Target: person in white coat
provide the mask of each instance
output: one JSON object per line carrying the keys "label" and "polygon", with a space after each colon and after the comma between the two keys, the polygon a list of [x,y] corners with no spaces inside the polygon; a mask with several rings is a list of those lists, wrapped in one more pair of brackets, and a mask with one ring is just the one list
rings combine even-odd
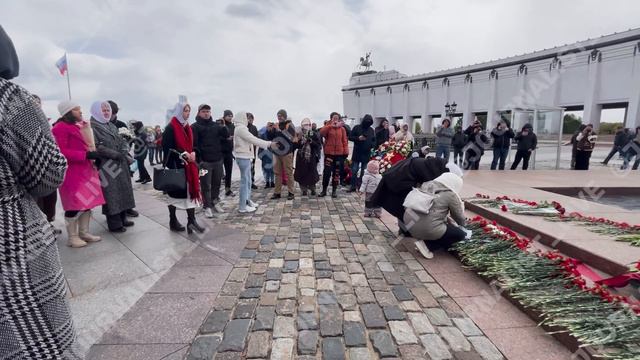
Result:
{"label": "person in white coat", "polygon": [[240,110],[233,119],[235,127],[233,138],[233,154],[240,170],[241,178],[240,182],[239,211],[241,213],[255,212],[258,205],[251,200],[251,163],[255,156],[254,145],[264,149],[278,147],[275,143],[264,140],[251,134],[247,126],[248,121],[246,112]]}

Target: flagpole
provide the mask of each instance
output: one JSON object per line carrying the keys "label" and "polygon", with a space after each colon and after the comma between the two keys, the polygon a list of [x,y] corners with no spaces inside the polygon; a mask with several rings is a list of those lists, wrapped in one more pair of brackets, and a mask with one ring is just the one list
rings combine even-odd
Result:
{"label": "flagpole", "polygon": [[66,74],[68,89],[68,95],[70,101],[71,99],[71,92],[70,85],[69,70],[70,66],[69,65],[69,61],[66,51],[65,53],[65,57],[67,65]]}

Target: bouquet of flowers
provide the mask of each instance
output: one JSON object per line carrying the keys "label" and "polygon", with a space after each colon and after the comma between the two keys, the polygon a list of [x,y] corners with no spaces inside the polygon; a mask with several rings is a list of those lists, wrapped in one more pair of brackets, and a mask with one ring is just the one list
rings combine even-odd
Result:
{"label": "bouquet of flowers", "polygon": [[134,135],[129,128],[123,127],[119,128],[118,129],[118,134],[127,141],[129,141],[133,139],[134,137]]}
{"label": "bouquet of flowers", "polygon": [[372,150],[371,159],[380,161],[380,173],[383,173],[393,165],[402,160],[406,159],[412,153],[412,142],[403,140],[398,142],[392,141],[388,141],[382,144],[376,149]]}

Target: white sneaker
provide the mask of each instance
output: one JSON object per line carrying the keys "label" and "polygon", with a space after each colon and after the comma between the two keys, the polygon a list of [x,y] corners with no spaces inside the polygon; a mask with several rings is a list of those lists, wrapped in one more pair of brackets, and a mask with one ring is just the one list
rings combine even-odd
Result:
{"label": "white sneaker", "polygon": [[257,211],[255,207],[247,206],[246,206],[245,209],[239,209],[238,211],[241,213],[249,213]]}
{"label": "white sneaker", "polygon": [[221,205],[218,203],[216,203],[213,208],[216,212],[220,213],[224,213],[225,212]]}
{"label": "white sneaker", "polygon": [[417,240],[414,244],[422,256],[427,259],[432,259],[435,255],[429,250],[424,242],[425,241]]}
{"label": "white sneaker", "polygon": [[213,212],[211,208],[206,208],[204,212],[206,217],[209,218],[213,218],[214,216]]}
{"label": "white sneaker", "polygon": [[257,208],[259,205],[251,200],[249,200],[251,199],[247,200],[247,205],[252,207]]}

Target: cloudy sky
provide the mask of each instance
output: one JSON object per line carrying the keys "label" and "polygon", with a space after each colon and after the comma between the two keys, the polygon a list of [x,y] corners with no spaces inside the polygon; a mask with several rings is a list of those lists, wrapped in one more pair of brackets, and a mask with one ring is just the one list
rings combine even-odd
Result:
{"label": "cloudy sky", "polygon": [[211,104],[216,118],[226,109],[252,111],[261,125],[273,119],[278,108],[286,108],[296,123],[305,116],[321,122],[332,111],[342,111],[341,89],[365,52],[371,51],[375,70],[392,69],[411,75],[476,63],[587,39],[640,26],[640,1],[604,1],[501,0],[467,1],[387,0],[239,0],[233,1],[169,0],[76,0],[0,0],[0,23],[13,39],[21,61],[21,74],[16,81],[43,98],[47,115],[55,117],[57,103],[68,96],[66,82],[53,65],[66,51],[69,55],[72,96],[88,111],[91,101],[111,98],[121,106],[120,119],[139,119],[148,124],[163,124],[166,110],[176,102],[178,94],[184,94],[194,106],[205,102]]}

